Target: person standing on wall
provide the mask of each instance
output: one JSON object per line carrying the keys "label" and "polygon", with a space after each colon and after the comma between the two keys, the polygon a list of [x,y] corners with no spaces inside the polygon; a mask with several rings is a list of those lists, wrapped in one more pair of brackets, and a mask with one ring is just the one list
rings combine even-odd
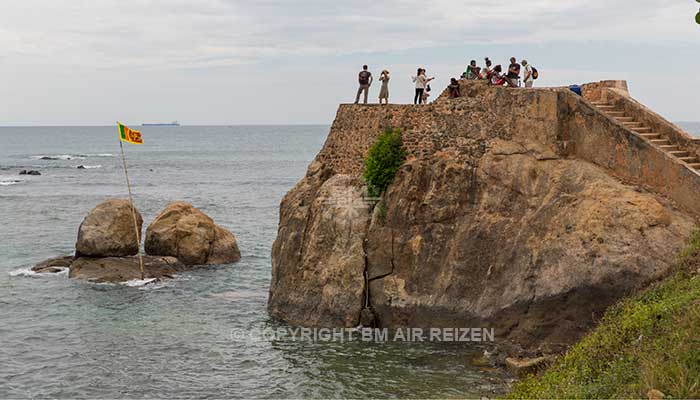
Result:
{"label": "person standing on wall", "polygon": [[415,83],[415,89],[414,104],[422,104],[423,102],[424,92],[429,82],[435,78],[427,78],[425,69],[421,68],[418,68],[416,76],[412,78]]}
{"label": "person standing on wall", "polygon": [[523,80],[525,88],[532,88],[534,83],[534,75],[533,68],[526,60],[522,60],[521,63],[524,69],[524,75]]}
{"label": "person standing on wall", "polygon": [[517,63],[517,59],[515,57],[511,57],[510,60],[511,63],[509,67],[508,72],[506,75],[506,81],[510,87],[519,87],[520,73],[520,64]]}
{"label": "person standing on wall", "polygon": [[490,81],[492,70],[492,62],[487,56],[485,59],[485,66],[481,71],[481,75],[480,73],[481,79],[482,79]]}
{"label": "person standing on wall", "polygon": [[383,70],[380,75],[379,80],[381,81],[381,85],[379,95],[379,104],[383,104],[384,99],[384,104],[388,104],[389,94],[388,85],[390,78],[388,70]]}
{"label": "person standing on wall", "polygon": [[368,92],[370,87],[373,80],[372,74],[368,70],[368,66],[363,64],[363,70],[358,74],[359,87],[356,95],[355,104],[359,103],[360,96],[363,91],[364,93],[364,104],[367,104],[368,100]]}

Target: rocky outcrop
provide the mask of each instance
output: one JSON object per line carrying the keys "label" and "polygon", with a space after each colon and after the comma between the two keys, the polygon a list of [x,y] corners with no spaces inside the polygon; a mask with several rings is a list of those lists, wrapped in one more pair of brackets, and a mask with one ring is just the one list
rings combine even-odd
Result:
{"label": "rocky outcrop", "polygon": [[[137,256],[131,256],[129,257],[111,257],[97,258],[81,257],[76,259],[70,264],[69,275],[70,278],[85,280],[98,283],[115,283],[124,282],[141,279],[139,260]],[[179,272],[186,271],[188,268],[174,257],[143,256],[144,276],[145,279],[157,278],[161,279],[166,278],[171,278]]]}
{"label": "rocky outcrop", "polygon": [[[85,218],[80,225],[76,245],[76,257],[119,257],[135,255],[139,252],[140,238],[136,235],[131,203],[127,200],[111,199],[98,204]],[[139,212],[135,209],[139,235],[140,235],[143,220]]]}
{"label": "rocky outcrop", "polygon": [[157,256],[174,256],[187,265],[213,265],[233,263],[240,260],[240,254],[235,237],[231,232],[215,224],[213,220],[205,214],[188,203],[180,202],[175,202],[168,205],[147,228],[145,242],[145,250],[147,254]]}
{"label": "rocky outcrop", "polygon": [[[623,180],[600,165],[578,157],[567,128],[578,112],[567,103],[579,101],[555,90],[519,90],[479,87],[463,91],[468,97],[440,100],[426,107],[380,107],[342,106],[324,147],[304,177],[284,198],[280,207],[280,225],[272,253],[273,268],[268,308],[273,315],[295,324],[310,326],[357,326],[363,306],[368,303],[381,327],[494,327],[497,340],[547,352],[557,351],[580,338],[610,304],[668,274],[676,254],[696,224],[696,216],[655,192]],[[402,127],[409,156],[378,205],[359,213],[355,204],[367,204],[359,178],[363,154],[372,142],[367,140],[387,127]],[[332,192],[347,194],[344,202],[330,201]]]}
{"label": "rocky outcrop", "polygon": [[313,169],[319,164],[314,164],[310,170],[309,180],[303,180],[282,200],[281,213],[286,223],[280,226],[279,235],[273,246],[272,259],[273,280],[271,284],[269,304],[271,313],[282,316],[292,323],[310,326],[357,326],[365,290],[364,278],[365,260],[363,247],[369,224],[369,208],[360,179],[342,175],[336,175],[321,183],[323,171]]}
{"label": "rocky outcrop", "polygon": [[[80,226],[75,255],[52,258],[35,265],[32,270],[38,273],[58,273],[68,269],[68,277],[97,282],[119,283],[142,278],[138,253],[140,244],[134,230],[132,210],[129,202],[124,200],[108,200],[95,207],[86,217]],[[142,257],[144,273],[143,278],[172,278],[176,273],[188,270],[199,265],[210,264],[223,264],[239,261],[240,255],[236,241],[232,233],[218,226],[205,214],[186,203],[178,202],[169,205],[148,228],[146,247],[150,254]],[[136,210],[137,221],[140,231],[143,220]]]}

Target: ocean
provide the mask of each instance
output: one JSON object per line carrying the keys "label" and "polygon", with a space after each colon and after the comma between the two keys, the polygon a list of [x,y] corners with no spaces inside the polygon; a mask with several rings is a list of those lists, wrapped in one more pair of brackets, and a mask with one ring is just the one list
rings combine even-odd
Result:
{"label": "ocean", "polygon": [[[144,228],[170,201],[187,200],[236,234],[243,258],[239,263],[193,270],[166,283],[153,286],[102,285],[70,280],[65,275],[42,276],[28,272],[36,261],[73,252],[79,224],[90,209],[107,198],[125,198],[127,194],[121,163],[116,127],[52,127],[0,128],[0,353],[0,398],[170,398],[429,397],[455,397],[496,396],[505,392],[507,376],[501,371],[472,364],[484,349],[469,343],[350,343],[298,341],[257,335],[263,329],[283,329],[287,325],[270,317],[266,310],[271,265],[270,252],[277,231],[279,201],[305,173],[307,167],[325,140],[328,126],[223,126],[143,127],[144,146],[125,145],[136,205],[144,217]],[[41,171],[41,176],[18,175],[23,168]]]}

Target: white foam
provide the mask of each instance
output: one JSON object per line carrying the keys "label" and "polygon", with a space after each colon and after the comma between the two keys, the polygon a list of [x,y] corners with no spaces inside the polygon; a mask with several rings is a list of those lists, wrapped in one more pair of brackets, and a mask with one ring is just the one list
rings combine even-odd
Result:
{"label": "white foam", "polygon": [[12,179],[14,180],[0,180],[0,186],[8,186],[18,184],[24,181],[20,180]]}
{"label": "white foam", "polygon": [[114,157],[114,154],[108,153],[100,153],[98,154],[89,154],[86,156],[91,157]]}
{"label": "white foam", "polygon": [[131,280],[124,282],[119,283],[130,287],[135,287],[144,286],[149,284],[157,280],[156,278],[150,278],[146,279],[142,279],[144,280],[136,279]]}
{"label": "white foam", "polygon": [[62,155],[41,155],[31,156],[32,159],[39,160],[65,160],[84,159],[87,157],[83,155],[68,155],[64,154]]}
{"label": "white foam", "polygon": [[33,271],[31,267],[23,267],[25,268],[20,268],[9,272],[9,275],[15,277],[15,276],[28,277],[38,277],[61,276],[67,276],[70,269],[63,267],[54,267],[60,269],[60,271],[55,273],[49,272],[42,272],[44,273]]}
{"label": "white foam", "polygon": [[97,169],[102,167],[102,165],[80,165],[75,168],[82,169]]}

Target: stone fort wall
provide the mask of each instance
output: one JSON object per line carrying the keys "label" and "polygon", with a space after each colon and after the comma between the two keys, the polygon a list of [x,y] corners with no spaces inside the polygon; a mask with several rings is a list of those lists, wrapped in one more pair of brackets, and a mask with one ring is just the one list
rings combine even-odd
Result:
{"label": "stone fort wall", "polygon": [[[623,81],[606,81],[582,86],[584,97],[577,96],[565,88],[514,89],[488,86],[481,82],[461,82],[462,97],[453,99],[442,96],[429,105],[340,105],[326,141],[317,158],[326,168],[337,174],[360,176],[368,149],[385,128],[401,128],[405,147],[410,157],[422,158],[431,157],[441,152],[448,152],[467,163],[477,165],[479,159],[488,149],[492,140],[497,139],[517,141],[526,148],[538,147],[538,153],[549,152],[552,157],[575,157],[598,165],[624,182],[664,196],[672,200],[682,208],[700,217],[700,202],[695,201],[700,193],[700,174],[597,110],[589,101],[627,101],[627,84]],[[680,129],[659,117],[654,122],[668,129]],[[680,132],[680,137],[688,142],[698,142]],[[634,104],[624,109],[640,113],[645,110],[635,111]]]}

